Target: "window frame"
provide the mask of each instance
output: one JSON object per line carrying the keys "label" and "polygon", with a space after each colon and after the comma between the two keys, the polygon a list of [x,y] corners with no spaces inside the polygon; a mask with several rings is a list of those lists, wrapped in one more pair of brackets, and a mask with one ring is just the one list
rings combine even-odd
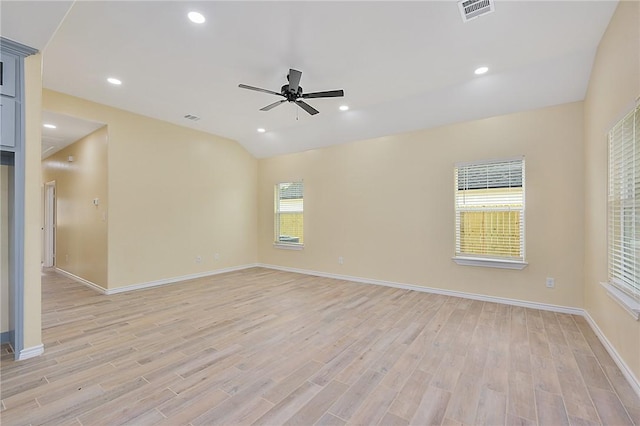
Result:
{"label": "window frame", "polygon": [[[640,213],[640,207],[635,207],[640,201],[640,130],[640,104],[636,104],[631,110],[612,126],[607,136],[607,251],[607,282],[602,284],[609,295],[632,315],[636,320],[640,320],[640,285],[629,284],[622,280],[615,278],[621,276],[630,277],[632,281],[636,282],[640,281],[640,263],[637,254],[640,241],[637,237],[640,232],[636,227]],[[624,136],[624,126],[629,124],[630,119],[631,137],[628,141]],[[632,213],[631,218],[625,218],[627,209],[631,206]],[[629,161],[628,149],[633,158]],[[625,225],[631,224],[631,229],[626,229]],[[633,256],[631,260],[627,259],[628,254]],[[613,230],[618,226],[619,232]],[[633,182],[631,189],[629,182]]]}
{"label": "window frame", "polygon": [[[302,188],[302,204],[301,202],[302,210],[299,212],[304,216],[304,180],[299,180],[297,181],[293,181],[279,182],[274,185],[274,228],[273,245],[275,248],[291,250],[302,250],[304,247],[304,242],[300,242],[280,241],[280,216],[282,212],[280,209],[281,206],[280,201],[280,193],[282,185],[287,185],[300,184]],[[302,232],[304,236],[304,219],[303,222],[303,228]]]}
{"label": "window frame", "polygon": [[[456,264],[466,266],[474,266],[521,270],[525,268],[528,264],[525,259],[526,233],[526,213],[525,164],[525,156],[507,158],[456,163],[454,167],[454,226],[455,230],[454,235],[454,255],[452,259]],[[472,253],[465,253],[460,251],[460,241],[461,223],[460,214],[466,210],[459,207],[458,199],[459,193],[459,170],[466,167],[481,167],[486,165],[506,163],[520,162],[521,170],[522,208],[518,209],[521,223],[519,235],[520,239],[520,248],[521,256],[517,257],[502,256],[496,255],[487,255]],[[484,209],[478,209],[479,212],[488,211],[496,211],[495,209],[488,208]],[[483,189],[499,188],[488,186]]]}

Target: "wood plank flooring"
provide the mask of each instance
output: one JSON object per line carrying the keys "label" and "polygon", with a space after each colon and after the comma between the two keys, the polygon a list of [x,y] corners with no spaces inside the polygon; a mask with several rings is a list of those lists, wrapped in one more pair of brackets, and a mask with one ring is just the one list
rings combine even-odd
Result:
{"label": "wood plank flooring", "polygon": [[233,425],[376,425],[504,425],[640,425],[640,401],[582,317],[404,290],[256,268],[161,287],[105,297],[52,271],[43,272],[43,356],[16,363],[6,345],[1,351],[1,425],[45,424],[76,425],[152,424]]}

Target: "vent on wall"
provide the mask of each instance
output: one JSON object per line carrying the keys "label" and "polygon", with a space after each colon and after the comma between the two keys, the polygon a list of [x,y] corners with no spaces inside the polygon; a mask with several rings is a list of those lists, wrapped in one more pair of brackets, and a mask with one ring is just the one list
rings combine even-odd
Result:
{"label": "vent on wall", "polygon": [[184,118],[192,121],[196,121],[200,120],[200,117],[190,114],[188,114],[184,116]]}
{"label": "vent on wall", "polygon": [[462,0],[458,2],[458,6],[464,23],[474,19],[486,14],[490,13],[494,11],[494,0]]}

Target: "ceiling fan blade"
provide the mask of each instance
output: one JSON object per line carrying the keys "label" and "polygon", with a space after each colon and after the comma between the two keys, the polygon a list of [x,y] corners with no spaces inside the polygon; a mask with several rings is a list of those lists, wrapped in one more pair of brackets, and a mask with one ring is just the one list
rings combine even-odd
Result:
{"label": "ceiling fan blade", "polygon": [[266,106],[260,109],[262,111],[268,111],[283,103],[287,101],[286,99],[282,99],[284,100],[280,100]]}
{"label": "ceiling fan blade", "polygon": [[295,103],[311,115],[314,115],[319,113],[320,112],[308,104],[303,101],[299,100],[296,100]]}
{"label": "ceiling fan blade", "polygon": [[239,84],[238,87],[241,88],[256,91],[275,95],[282,96],[284,96],[282,94],[274,91],[269,90],[256,87],[250,86],[243,84]]}
{"label": "ceiling fan blade", "polygon": [[316,98],[340,97],[344,96],[344,92],[341,88],[340,90],[336,90],[319,92],[307,93],[302,95],[301,97],[305,99]]}
{"label": "ceiling fan blade", "polygon": [[299,85],[301,77],[301,71],[290,69],[288,79],[289,77],[289,90],[292,92],[296,93],[298,90]]}

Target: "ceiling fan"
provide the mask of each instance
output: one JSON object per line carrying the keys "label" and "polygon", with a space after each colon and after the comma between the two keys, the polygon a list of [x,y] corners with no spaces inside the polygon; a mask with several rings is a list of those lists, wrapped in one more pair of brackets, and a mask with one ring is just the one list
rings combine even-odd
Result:
{"label": "ceiling fan", "polygon": [[240,88],[262,92],[284,97],[285,99],[279,100],[260,109],[262,111],[268,111],[285,102],[293,102],[312,116],[320,112],[307,103],[303,99],[339,97],[344,96],[344,90],[336,90],[308,93],[303,93],[303,88],[299,85],[302,73],[301,71],[290,69],[286,79],[290,82],[282,86],[280,92],[273,91],[243,84],[238,84]]}

